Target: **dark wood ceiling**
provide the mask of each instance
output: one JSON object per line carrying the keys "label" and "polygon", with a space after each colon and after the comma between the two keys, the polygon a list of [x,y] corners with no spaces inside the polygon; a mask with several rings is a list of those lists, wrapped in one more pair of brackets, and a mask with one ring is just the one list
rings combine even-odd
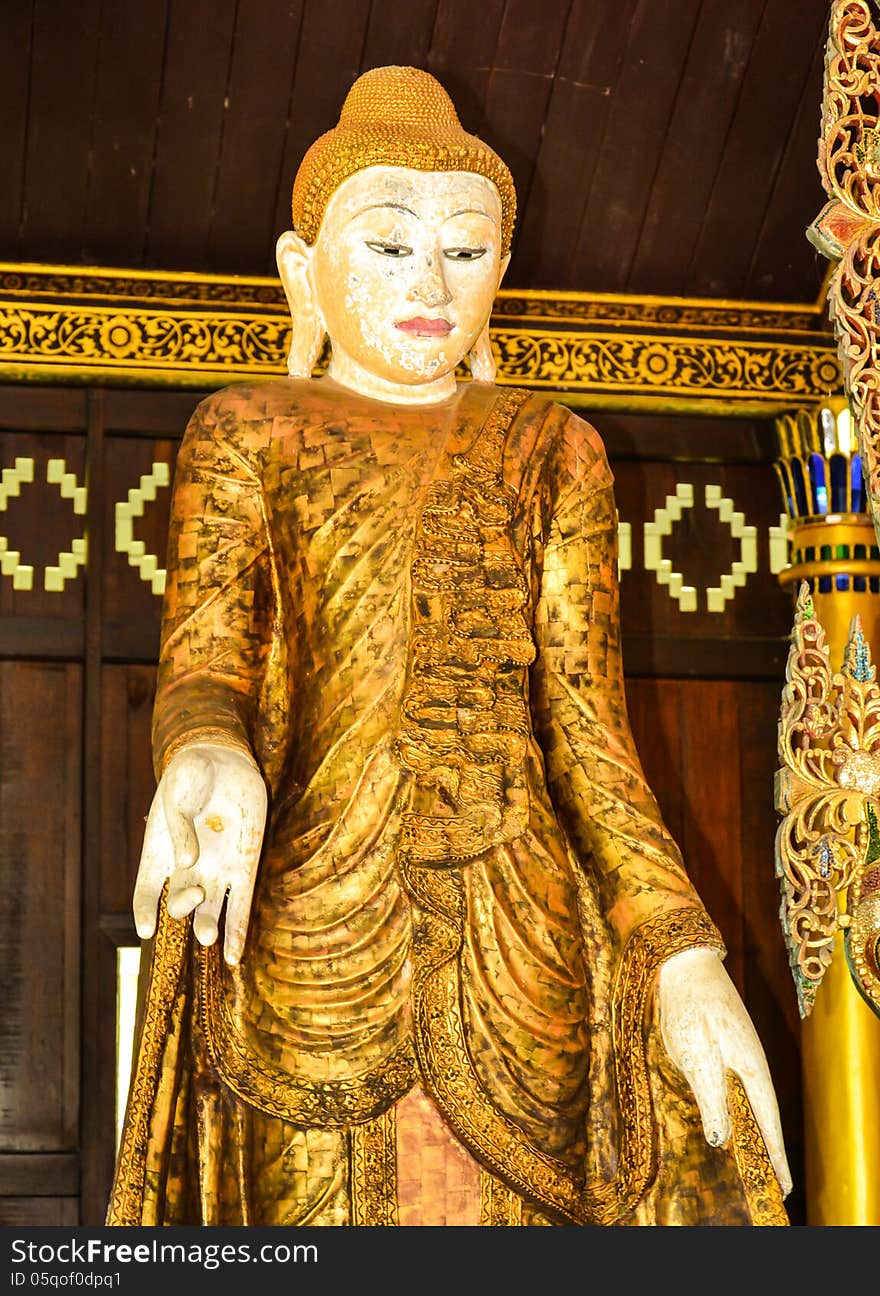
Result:
{"label": "dark wood ceiling", "polygon": [[796,301],[815,300],[826,267],[803,235],[824,199],[815,165],[828,0],[75,0],[0,0],[0,259],[271,275],[275,238],[289,223],[289,190],[298,162],[311,141],[334,123],[348,86],[366,68],[392,62],[427,67],[451,92],[465,127],[484,136],[512,166],[521,209],[508,286]]}

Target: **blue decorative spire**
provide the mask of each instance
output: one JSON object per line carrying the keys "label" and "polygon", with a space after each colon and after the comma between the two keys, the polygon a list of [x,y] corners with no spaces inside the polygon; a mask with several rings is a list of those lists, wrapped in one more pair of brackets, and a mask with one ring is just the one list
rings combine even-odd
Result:
{"label": "blue decorative spire", "polygon": [[858,614],[853,617],[850,628],[850,632],[844,656],[843,672],[856,682],[864,683],[874,681],[876,669],[871,662],[870,648],[864,637],[860,616]]}

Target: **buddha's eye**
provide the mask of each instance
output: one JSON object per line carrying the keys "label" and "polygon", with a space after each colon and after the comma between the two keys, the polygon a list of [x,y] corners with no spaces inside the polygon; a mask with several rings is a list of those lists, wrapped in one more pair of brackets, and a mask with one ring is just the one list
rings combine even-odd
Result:
{"label": "buddha's eye", "polygon": [[453,247],[444,249],[444,256],[449,259],[455,261],[470,261],[478,259],[484,255],[487,249],[484,247]]}
{"label": "buddha's eye", "polygon": [[367,241],[366,244],[371,250],[381,255],[396,258],[402,258],[412,255],[412,248],[402,244],[380,240],[375,241]]}

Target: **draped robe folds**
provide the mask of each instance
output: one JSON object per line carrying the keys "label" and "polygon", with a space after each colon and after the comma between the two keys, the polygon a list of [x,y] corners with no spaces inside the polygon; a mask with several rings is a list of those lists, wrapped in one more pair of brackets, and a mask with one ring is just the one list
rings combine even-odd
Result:
{"label": "draped robe folds", "polygon": [[236,969],[193,940],[190,921],[161,916],[145,980],[137,1052],[108,1223],[396,1223],[394,1106],[418,1084],[483,1173],[485,1223],[786,1223],[778,1188],[742,1089],[731,1080],[736,1133],[725,1150],[707,1146],[690,1092],[658,1046],[653,987],[660,962],[690,946],[721,946],[644,780],[628,726],[621,669],[612,481],[600,440],[588,424],[548,398],[472,383],[435,406],[403,407],[367,399],[325,379],[231,387],[201,403],[187,428],[176,471],[154,732],[156,777],[180,748],[202,740],[251,752],[268,782],[270,809],[245,953]]}

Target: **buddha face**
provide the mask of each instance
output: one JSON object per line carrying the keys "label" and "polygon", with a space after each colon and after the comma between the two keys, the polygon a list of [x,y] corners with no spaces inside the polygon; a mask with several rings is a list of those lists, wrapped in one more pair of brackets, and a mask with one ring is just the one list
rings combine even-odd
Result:
{"label": "buddha face", "polygon": [[333,346],[334,364],[343,363],[394,387],[432,385],[452,374],[474,344],[489,318],[503,268],[501,254],[501,200],[495,185],[485,177],[467,172],[424,172],[402,167],[376,166],[359,171],[340,184],[328,204],[311,256],[311,271],[316,303]]}

